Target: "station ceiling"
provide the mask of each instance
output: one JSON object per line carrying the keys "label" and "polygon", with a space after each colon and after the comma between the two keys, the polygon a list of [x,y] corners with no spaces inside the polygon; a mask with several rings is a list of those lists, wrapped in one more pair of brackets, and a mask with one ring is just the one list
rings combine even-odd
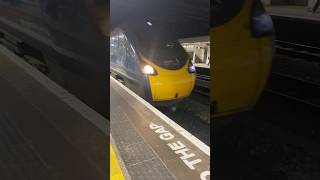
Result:
{"label": "station ceiling", "polygon": [[177,38],[181,38],[199,36],[204,36],[209,34],[209,26],[210,20],[209,16],[210,10],[210,0],[110,0],[111,18],[111,23],[110,21],[111,30],[116,27],[122,24],[128,24],[133,23],[137,21],[149,21],[161,24],[169,28],[173,28]]}

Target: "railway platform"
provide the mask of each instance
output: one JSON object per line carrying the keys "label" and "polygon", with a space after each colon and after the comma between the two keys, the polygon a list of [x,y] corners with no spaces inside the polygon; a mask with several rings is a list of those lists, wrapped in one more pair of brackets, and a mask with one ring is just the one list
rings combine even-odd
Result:
{"label": "railway platform", "polygon": [[111,105],[110,116],[111,120],[110,123],[112,142],[115,152],[119,158],[120,164],[123,164],[122,171],[129,177],[126,179],[182,179],[186,180],[191,179],[201,179],[206,180],[210,179],[210,147],[205,144],[152,106],[147,102],[116,80],[110,77],[110,99]]}
{"label": "railway platform", "polygon": [[320,27],[320,13],[313,13],[309,11],[307,7],[299,6],[266,6],[267,12],[271,15],[273,22],[274,26],[275,38],[275,46],[278,51],[282,54],[286,54],[292,56],[297,56],[305,58],[307,55],[311,61],[316,61],[319,59],[319,50],[320,44],[318,40],[319,33]]}
{"label": "railway platform", "polygon": [[46,179],[50,180],[61,179],[107,179],[108,169],[105,169],[109,162],[107,154],[108,144],[109,124],[107,120],[69,93],[7,49],[0,45],[0,179],[11,179],[20,180],[31,179]]}
{"label": "railway platform", "polygon": [[313,13],[310,11],[309,11],[307,7],[303,6],[266,6],[266,11],[272,16],[284,18],[296,19],[300,20],[317,22],[320,23],[320,14],[319,12]]}

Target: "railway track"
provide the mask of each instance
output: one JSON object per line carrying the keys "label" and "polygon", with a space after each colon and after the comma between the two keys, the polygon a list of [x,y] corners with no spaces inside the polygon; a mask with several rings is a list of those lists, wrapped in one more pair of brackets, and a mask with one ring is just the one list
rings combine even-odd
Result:
{"label": "railway track", "polygon": [[[288,86],[289,83],[278,88],[273,88],[268,85],[254,111],[256,111],[253,113],[263,121],[268,122],[278,127],[280,127],[298,136],[302,137],[319,144],[320,142],[320,124],[319,120],[320,114],[320,98],[319,92],[320,86],[306,82],[301,81],[294,79],[289,80],[289,77],[280,76],[276,76],[272,75],[273,80],[277,78],[277,82],[285,82],[280,79],[286,79],[286,81],[297,81],[291,84],[296,86],[295,88],[291,86],[292,90],[290,91],[287,89],[280,89],[285,86]],[[304,84],[307,87],[303,87]]]}
{"label": "railway track", "polygon": [[292,57],[302,58],[308,61],[313,61],[320,62],[320,48],[315,46],[312,46],[301,44],[285,41],[279,40],[275,40],[275,47],[277,51],[278,54],[283,54]]}
{"label": "railway track", "polygon": [[272,72],[270,78],[270,79],[265,91],[280,96],[305,104],[315,107],[320,108],[320,84],[319,84],[302,79],[288,75],[285,74]]}
{"label": "railway track", "polygon": [[[301,177],[309,177],[319,171],[317,162],[319,161],[320,124],[319,120],[320,110],[320,84],[312,82],[282,73],[276,73],[272,72],[269,82],[257,105],[250,113],[239,115],[234,123],[230,124],[229,129],[225,129],[223,135],[231,134],[231,137],[237,137],[238,141],[231,151],[235,156],[232,160],[222,159],[228,163],[234,163],[236,159],[247,164],[251,171],[263,173],[263,176],[270,175],[269,179],[304,179]],[[233,140],[224,136],[220,140],[222,144]],[[225,149],[221,149],[220,157],[224,152],[226,157],[230,157],[231,153],[227,153]],[[314,167],[314,169],[309,169],[305,167]],[[219,145],[215,144],[218,149]],[[214,141],[217,142],[217,137]]]}
{"label": "railway track", "polygon": [[195,87],[193,91],[206,96],[209,96],[210,90],[210,69],[206,68],[196,67],[196,82]]}
{"label": "railway track", "polygon": [[[269,82],[266,88],[266,92],[278,95],[301,103],[310,105],[314,107],[320,108],[320,83],[314,82],[307,80],[300,74],[299,76],[295,76],[285,73],[281,71],[272,72],[270,77]],[[279,40],[275,40],[275,47],[277,51],[277,54],[285,55],[289,57],[298,58],[306,62],[316,63],[316,64],[320,63],[320,47],[313,46],[302,44],[285,41]],[[300,67],[288,66],[297,70],[301,70],[298,68]],[[303,76],[306,76],[312,72],[305,72]],[[291,62],[294,63],[294,61]]]}

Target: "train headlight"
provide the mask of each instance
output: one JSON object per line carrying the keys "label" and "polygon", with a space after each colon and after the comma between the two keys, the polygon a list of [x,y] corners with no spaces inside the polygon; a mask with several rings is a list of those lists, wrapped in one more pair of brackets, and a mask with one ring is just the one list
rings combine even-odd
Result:
{"label": "train headlight", "polygon": [[151,66],[147,64],[147,65],[144,66],[142,70],[143,73],[147,75],[157,75],[157,73],[155,69]]}
{"label": "train headlight", "polygon": [[188,71],[190,73],[195,73],[196,71],[196,70],[195,66],[191,64],[190,66],[189,64]]}
{"label": "train headlight", "polygon": [[195,67],[191,61],[189,61],[188,66],[188,72],[191,73],[195,73],[196,72],[196,68]]}
{"label": "train headlight", "polygon": [[255,0],[253,6],[252,11],[251,26],[252,34],[256,37],[267,36],[272,34],[273,32],[273,23],[271,18],[269,14],[267,14],[261,1],[262,0]]}

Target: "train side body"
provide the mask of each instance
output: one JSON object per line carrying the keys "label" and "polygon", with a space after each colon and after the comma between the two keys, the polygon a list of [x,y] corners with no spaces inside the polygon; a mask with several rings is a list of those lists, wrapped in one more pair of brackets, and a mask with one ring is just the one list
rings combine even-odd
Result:
{"label": "train side body", "polygon": [[49,69],[49,76],[55,81],[84,102],[104,116],[108,116],[109,104],[107,100],[109,79],[107,74],[109,65],[108,48],[109,39],[108,34],[108,22],[109,2],[102,0],[95,1],[91,0],[0,0],[0,31],[6,37],[16,37],[12,43],[19,46],[22,42],[40,51]]}

